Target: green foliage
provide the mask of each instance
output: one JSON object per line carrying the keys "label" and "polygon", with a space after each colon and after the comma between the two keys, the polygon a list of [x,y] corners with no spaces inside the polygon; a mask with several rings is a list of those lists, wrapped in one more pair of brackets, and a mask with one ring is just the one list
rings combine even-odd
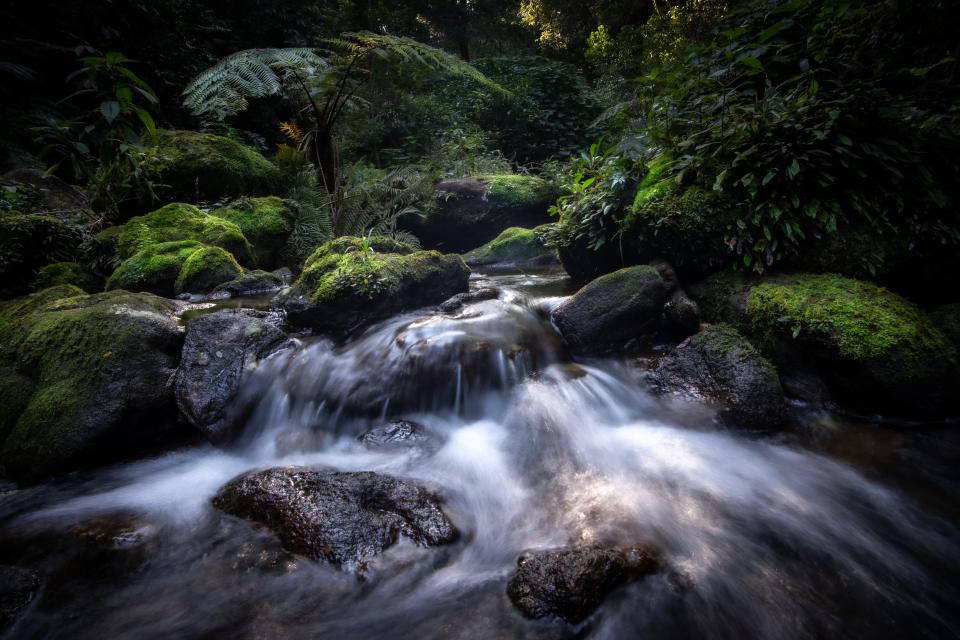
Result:
{"label": "green foliage", "polygon": [[83,238],[82,230],[78,227],[68,224],[53,216],[31,214],[27,215],[13,211],[0,213],[0,297],[9,297],[26,293],[40,268],[51,262],[68,261],[76,257]]}
{"label": "green foliage", "polygon": [[39,290],[54,286],[68,284],[76,286],[88,293],[94,293],[104,289],[104,280],[95,275],[84,265],[78,262],[57,262],[44,266],[38,273],[33,285],[34,290]]}
{"label": "green foliage", "polygon": [[52,172],[65,163],[70,166],[75,179],[85,182],[92,200],[114,214],[128,201],[139,198],[144,192],[152,198],[156,181],[157,157],[155,147],[158,129],[149,110],[158,103],[154,91],[129,68],[130,59],[117,51],[80,57],[83,66],[68,77],[68,82],[76,85],[75,91],[62,101],[70,105],[73,112],[67,119],[51,120],[47,125],[37,129],[39,141],[44,145],[39,157],[53,161]]}

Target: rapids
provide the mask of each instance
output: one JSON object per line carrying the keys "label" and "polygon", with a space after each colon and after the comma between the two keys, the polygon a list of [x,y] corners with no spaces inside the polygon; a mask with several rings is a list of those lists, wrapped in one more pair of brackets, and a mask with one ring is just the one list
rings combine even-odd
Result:
{"label": "rapids", "polygon": [[[13,633],[18,638],[605,638],[944,638],[960,634],[957,585],[960,537],[954,525],[958,439],[949,429],[892,429],[882,424],[860,424],[793,406],[795,427],[779,435],[718,428],[709,409],[650,396],[635,365],[610,359],[573,362],[549,322],[549,311],[570,291],[563,277],[548,273],[474,276],[472,286],[500,287],[500,298],[470,303],[453,314],[422,310],[380,322],[343,346],[317,339],[263,362],[242,390],[259,401],[240,439],[228,447],[194,445],[168,454],[0,494],[0,562],[40,568],[46,584]],[[209,500],[222,485],[243,471],[280,465],[318,465],[344,470],[372,470],[421,481],[439,492],[462,537],[455,545],[426,549],[402,541],[374,561],[364,579],[284,552],[268,533],[213,510]],[[617,591],[582,625],[526,620],[509,604],[504,585],[521,551],[576,542],[652,543],[662,549],[668,570]],[[421,422],[437,444],[430,449],[371,451],[356,436],[391,417]],[[128,544],[87,545],[76,542],[85,521],[119,514],[136,523]]]}

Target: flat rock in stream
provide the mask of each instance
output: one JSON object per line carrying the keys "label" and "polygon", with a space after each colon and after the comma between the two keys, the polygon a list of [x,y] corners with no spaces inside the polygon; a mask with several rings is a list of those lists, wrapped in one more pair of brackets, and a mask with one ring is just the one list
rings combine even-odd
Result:
{"label": "flat rock in stream", "polygon": [[397,542],[401,534],[421,546],[434,546],[453,542],[460,534],[441,509],[439,498],[427,489],[415,483],[371,472],[343,472],[292,467],[279,467],[244,474],[224,486],[213,500],[213,505],[229,514],[252,520],[269,528],[289,551],[315,559],[324,559],[341,568],[363,572],[366,562]]}
{"label": "flat rock in stream", "polygon": [[40,586],[40,578],[35,572],[23,568],[12,566],[0,566],[0,635],[8,630],[17,620],[33,599]]}
{"label": "flat rock in stream", "polygon": [[438,306],[439,310],[445,313],[453,313],[458,311],[467,304],[487,300],[496,299],[499,295],[499,290],[491,287],[486,287],[472,291],[457,294],[442,303]]}
{"label": "flat rock in stream", "polygon": [[358,440],[370,449],[398,449],[426,447],[434,443],[435,439],[418,423],[406,420],[395,420],[385,424],[376,426],[358,436]]}
{"label": "flat rock in stream", "polygon": [[213,441],[222,440],[229,436],[246,413],[249,404],[238,397],[237,393],[244,375],[253,370],[258,362],[287,343],[287,335],[277,328],[274,314],[246,309],[230,309],[196,317],[188,322],[180,367],[177,372],[175,386],[176,401],[183,415]]}
{"label": "flat rock in stream", "polygon": [[617,588],[655,572],[659,567],[659,555],[654,549],[645,547],[613,548],[596,545],[574,546],[527,552],[519,558],[517,567],[508,584],[507,593],[511,601],[526,617],[539,618],[554,616],[571,623],[581,622],[597,609],[608,594]]}

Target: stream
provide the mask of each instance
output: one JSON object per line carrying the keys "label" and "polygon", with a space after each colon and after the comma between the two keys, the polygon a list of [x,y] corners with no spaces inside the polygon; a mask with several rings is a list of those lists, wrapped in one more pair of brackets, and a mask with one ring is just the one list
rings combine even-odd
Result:
{"label": "stream", "polygon": [[[710,409],[647,393],[640,366],[616,359],[572,360],[549,322],[549,311],[572,290],[560,273],[473,275],[471,288],[497,287],[500,298],[473,302],[452,314],[420,309],[374,325],[343,346],[313,337],[298,352],[282,351],[261,364],[241,390],[259,400],[241,436],[229,446],[193,445],[156,457],[69,476],[34,487],[0,493],[0,563],[30,566],[45,575],[44,587],[11,636],[19,638],[321,638],[462,639],[515,638],[943,638],[960,636],[960,536],[955,526],[960,438],[950,427],[896,427],[879,420],[851,419],[791,404],[792,426],[782,433],[752,432],[718,427]],[[403,540],[373,560],[363,577],[285,552],[269,532],[215,510],[210,500],[221,486],[244,471],[288,464],[372,471],[415,480],[437,491],[461,536],[454,544],[425,549]],[[591,618],[576,627],[556,620],[527,620],[511,605],[504,588],[521,551],[597,541],[617,545],[652,544],[661,549],[665,570],[613,592]],[[356,439],[368,429],[396,417],[421,423],[429,437],[427,447],[372,450]]]}

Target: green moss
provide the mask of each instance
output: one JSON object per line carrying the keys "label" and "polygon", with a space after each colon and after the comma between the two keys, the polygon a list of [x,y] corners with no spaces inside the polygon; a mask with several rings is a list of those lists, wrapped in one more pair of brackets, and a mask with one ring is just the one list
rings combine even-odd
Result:
{"label": "green moss", "polygon": [[85,266],[77,262],[58,262],[46,266],[40,270],[34,284],[34,288],[39,290],[62,284],[72,284],[82,289],[86,292],[91,293],[103,290],[104,286],[103,279],[90,272]]}
{"label": "green moss", "polygon": [[185,240],[173,242],[164,242],[150,245],[135,254],[121,264],[108,279],[106,289],[124,289],[134,291],[147,291],[168,297],[174,294],[175,284],[180,274],[181,269],[188,258],[204,245],[194,240]]}
{"label": "green moss", "polygon": [[640,210],[653,200],[663,196],[676,187],[675,181],[668,177],[666,173],[673,163],[672,159],[664,155],[660,155],[647,164],[647,172],[639,185],[633,204],[633,210]]}
{"label": "green moss", "polygon": [[174,291],[178,294],[186,292],[197,293],[203,293],[211,290],[218,285],[233,280],[242,274],[243,270],[231,254],[219,247],[212,247],[208,246],[199,248],[190,254],[183,263],[174,286]]}
{"label": "green moss", "polygon": [[712,322],[727,321],[735,323],[740,319],[733,317],[734,311],[731,307],[731,298],[739,293],[745,294],[751,283],[752,279],[741,272],[726,270],[713,274],[708,278],[690,288],[689,292],[700,308],[702,316],[705,320]]}
{"label": "green moss", "polygon": [[811,338],[835,347],[842,356],[857,361],[890,359],[895,354],[895,360],[909,365],[935,358],[957,359],[954,348],[917,307],[905,299],[873,284],[829,274],[817,275],[797,274],[754,286],[750,291],[746,309],[749,321],[758,334],[790,332],[796,338]]}
{"label": "green moss", "polygon": [[520,227],[509,227],[500,233],[495,239],[480,247],[471,251],[463,256],[468,263],[489,264],[515,262],[535,259],[553,253],[543,242],[541,238],[541,227],[534,229],[528,229]]}
{"label": "green moss", "polygon": [[268,194],[280,184],[279,168],[256,151],[228,138],[212,134],[187,131],[160,131],[158,138],[163,167],[160,172],[162,182],[168,186],[159,194],[168,201],[178,200],[187,202],[212,201],[225,197]]}
{"label": "green moss", "polygon": [[52,216],[0,211],[0,297],[11,297],[24,294],[29,291],[38,271],[48,263],[73,259],[77,256],[83,237],[82,229]]}
{"label": "green moss", "polygon": [[275,266],[280,251],[292,230],[294,214],[288,202],[276,196],[257,198],[241,198],[222,208],[212,210],[211,214],[235,223],[254,247],[258,266]]}
{"label": "green moss", "polygon": [[191,240],[210,245],[221,247],[234,254],[242,263],[253,264],[253,250],[239,226],[225,219],[205,213],[193,206],[174,202],[146,215],[132,218],[125,224],[119,234],[118,244],[122,258],[127,258],[153,244],[185,240]]}
{"label": "green moss", "polygon": [[321,245],[308,257],[304,264],[304,270],[322,261],[329,261],[330,257],[352,252],[393,253],[403,255],[411,253],[415,251],[414,247],[406,243],[401,242],[388,237],[376,236],[367,239],[350,236],[342,236]]}
{"label": "green moss", "polygon": [[488,189],[487,198],[494,208],[528,208],[551,202],[556,198],[556,192],[551,182],[532,176],[511,174],[482,175],[478,178],[486,184]]}

